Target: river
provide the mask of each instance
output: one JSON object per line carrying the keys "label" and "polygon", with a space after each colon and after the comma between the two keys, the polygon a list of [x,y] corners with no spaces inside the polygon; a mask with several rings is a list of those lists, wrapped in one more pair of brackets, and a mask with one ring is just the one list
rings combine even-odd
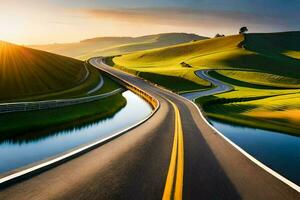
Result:
{"label": "river", "polygon": [[7,140],[0,143],[0,173],[4,173],[48,158],[62,153],[80,146],[94,141],[103,139],[115,133],[133,125],[144,119],[151,114],[152,110],[151,106],[141,98],[130,91],[126,91],[121,94],[126,98],[127,103],[125,107],[123,108],[110,118],[103,119],[93,123],[70,129],[66,129],[52,133],[42,138],[31,140],[26,139],[22,140],[14,141]]}
{"label": "river", "polygon": [[236,125],[210,119],[211,124],[223,134],[232,141],[254,157],[272,169],[280,174],[300,186],[300,175],[299,171],[300,167],[300,137],[290,135],[278,132],[259,129],[241,126]]}

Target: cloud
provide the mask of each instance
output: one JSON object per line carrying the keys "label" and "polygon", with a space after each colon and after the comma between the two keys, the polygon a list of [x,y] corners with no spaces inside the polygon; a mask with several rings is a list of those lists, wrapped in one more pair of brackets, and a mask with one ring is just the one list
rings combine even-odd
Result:
{"label": "cloud", "polygon": [[278,16],[263,14],[257,14],[235,11],[213,10],[208,10],[185,8],[140,8],[136,9],[85,9],[80,11],[97,19],[106,19],[122,21],[134,23],[145,23],[154,25],[157,24],[161,25],[184,26],[197,26],[205,28],[213,28],[217,27],[221,29],[235,28],[242,25],[251,26],[254,30],[277,30],[297,27],[297,24],[295,20],[291,20],[291,16],[286,15]]}

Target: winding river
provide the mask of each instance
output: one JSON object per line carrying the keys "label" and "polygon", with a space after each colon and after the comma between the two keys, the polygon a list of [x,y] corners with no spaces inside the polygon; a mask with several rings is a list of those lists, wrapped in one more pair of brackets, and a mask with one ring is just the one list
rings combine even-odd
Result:
{"label": "winding river", "polygon": [[126,106],[119,111],[112,117],[71,129],[67,129],[52,133],[42,138],[34,140],[23,140],[17,142],[9,141],[2,141],[0,144],[0,173],[4,173],[48,158],[54,156],[94,141],[103,139],[113,134],[131,126],[144,119],[151,114],[152,110],[151,106],[141,98],[130,91],[126,91],[121,94],[126,98],[127,103]]}

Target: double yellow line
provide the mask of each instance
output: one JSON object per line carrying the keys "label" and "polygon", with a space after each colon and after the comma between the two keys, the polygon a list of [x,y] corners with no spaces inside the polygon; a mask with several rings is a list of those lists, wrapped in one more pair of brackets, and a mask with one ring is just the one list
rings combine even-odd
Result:
{"label": "double yellow line", "polygon": [[168,100],[172,105],[175,111],[175,129],[173,145],[172,150],[171,159],[166,182],[163,195],[163,200],[169,200],[173,199],[180,200],[182,199],[183,183],[184,158],[184,153],[183,134],[181,121],[180,114],[178,108],[174,103],[169,100]]}

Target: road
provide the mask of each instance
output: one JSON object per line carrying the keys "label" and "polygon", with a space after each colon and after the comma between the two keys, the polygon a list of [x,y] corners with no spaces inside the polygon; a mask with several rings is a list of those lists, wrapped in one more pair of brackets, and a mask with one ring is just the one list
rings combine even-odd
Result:
{"label": "road", "polygon": [[300,199],[298,192],[253,162],[217,133],[205,120],[199,112],[197,107],[190,101],[168,91],[157,87],[141,79],[103,64],[101,57],[90,60],[91,64],[135,85],[146,91],[160,101],[160,107],[154,115],[144,123],[113,140],[83,155],[36,176],[0,191],[0,199],[140,199],[249,199]]}
{"label": "road", "polygon": [[99,72],[99,80],[100,80],[96,86],[88,91],[87,94],[89,95],[98,91],[102,88],[104,84],[104,80],[101,74]]}
{"label": "road", "polygon": [[205,96],[209,96],[215,94],[217,94],[229,91],[233,89],[233,87],[217,79],[215,79],[209,76],[208,73],[210,70],[204,69],[206,70],[199,70],[194,73],[200,78],[209,81],[214,86],[215,86],[214,88],[210,90],[206,90],[197,92],[194,92],[182,94],[182,96],[191,100],[195,100],[197,98]]}

